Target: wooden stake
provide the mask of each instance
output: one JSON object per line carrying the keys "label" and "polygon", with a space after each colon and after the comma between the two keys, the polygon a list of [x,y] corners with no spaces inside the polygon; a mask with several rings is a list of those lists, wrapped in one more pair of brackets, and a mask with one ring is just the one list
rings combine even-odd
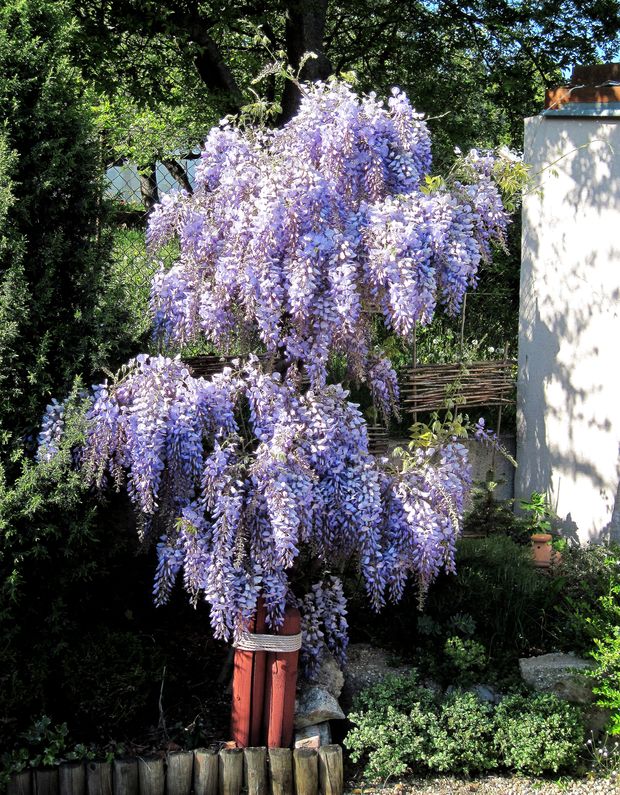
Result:
{"label": "wooden stake", "polygon": [[139,758],[138,762],[140,795],[164,795],[165,789],[165,785],[164,766],[163,759],[154,757],[152,758]]}
{"label": "wooden stake", "polygon": [[244,750],[244,760],[245,784],[247,789],[248,795],[267,795],[267,756],[265,747],[249,747]]}
{"label": "wooden stake", "polygon": [[9,781],[7,787],[7,795],[32,795],[32,791],[33,785],[31,771],[29,770],[25,770],[21,772],[14,774]]}
{"label": "wooden stake", "polygon": [[[234,663],[231,720],[231,734],[238,748],[246,748],[250,743],[253,666],[254,652],[235,648]],[[252,621],[248,631],[255,632],[255,621]]]}
{"label": "wooden stake", "polygon": [[292,751],[287,748],[269,748],[270,785],[271,795],[293,795]]}
{"label": "wooden stake", "polygon": [[[267,744],[269,748],[288,747],[292,744],[294,729],[293,725],[294,717],[295,696],[299,651],[282,653],[269,653],[268,660],[265,699],[265,723],[267,738]],[[299,611],[295,608],[287,608],[279,635],[294,635],[299,633],[301,628],[301,619]]]}
{"label": "wooden stake", "polygon": [[331,744],[323,746],[318,749],[319,785],[321,795],[342,795],[343,791],[343,762],[342,749],[339,745]]}
{"label": "wooden stake", "polygon": [[[251,715],[250,744],[254,747],[259,746],[263,739],[262,734],[265,692],[265,681],[267,661],[267,652],[254,652],[251,692]],[[255,625],[255,632],[259,634],[266,633],[266,609],[262,596],[258,601]]]}
{"label": "wooden stake", "polygon": [[193,787],[194,795],[218,795],[219,777],[219,759],[217,751],[210,749],[199,749],[194,752],[193,783]]}
{"label": "wooden stake", "polygon": [[295,791],[295,795],[317,795],[318,791],[318,757],[316,749],[304,748],[296,748],[293,752],[293,760]]}
{"label": "wooden stake", "polygon": [[139,791],[139,781],[138,760],[134,758],[128,759],[118,759],[113,761],[113,791],[114,795],[138,795]]}
{"label": "wooden stake", "polygon": [[219,795],[239,795],[243,785],[243,763],[244,757],[242,748],[229,748],[220,750],[219,757]]}
{"label": "wooden stake", "polygon": [[60,765],[59,770],[59,789],[60,795],[84,795],[86,787],[86,772],[84,762],[68,762]]}
{"label": "wooden stake", "polygon": [[86,770],[86,785],[87,795],[113,795],[112,788],[112,766],[110,762],[88,762]]}
{"label": "wooden stake", "polygon": [[186,752],[178,752],[169,754],[167,758],[166,781],[166,795],[190,795],[192,787],[192,778],[194,757],[192,751]]}
{"label": "wooden stake", "polygon": [[58,795],[59,791],[59,775],[58,768],[38,769],[34,774],[34,795]]}

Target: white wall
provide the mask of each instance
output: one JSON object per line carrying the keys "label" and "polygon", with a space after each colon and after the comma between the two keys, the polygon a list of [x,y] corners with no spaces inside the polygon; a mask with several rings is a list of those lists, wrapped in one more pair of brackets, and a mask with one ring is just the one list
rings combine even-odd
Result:
{"label": "white wall", "polygon": [[519,352],[517,472],[515,485],[516,497],[526,496],[533,490],[546,491],[567,535],[584,542],[620,537],[620,118],[533,117],[525,121],[525,159],[531,166],[540,190],[529,191],[524,200]]}

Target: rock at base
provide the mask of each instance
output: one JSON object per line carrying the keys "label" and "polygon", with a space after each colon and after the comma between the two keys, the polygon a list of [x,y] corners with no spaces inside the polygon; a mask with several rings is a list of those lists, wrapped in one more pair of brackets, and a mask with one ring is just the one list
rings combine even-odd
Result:
{"label": "rock at base", "polygon": [[325,650],[321,656],[317,672],[312,680],[311,684],[323,688],[329,692],[334,698],[338,699],[341,695],[344,683],[344,676],[340,667],[336,659],[332,653]]}
{"label": "rock at base", "polygon": [[294,725],[296,729],[312,726],[334,719],[344,719],[345,715],[333,695],[323,688],[313,685],[301,687],[296,704]]}
{"label": "rock at base", "polygon": [[306,747],[313,748],[317,748],[331,743],[331,731],[329,722],[326,721],[319,724],[309,726],[296,730],[295,735],[295,740],[294,744],[296,748]]}
{"label": "rock at base", "polygon": [[593,680],[588,678],[585,673],[594,667],[593,662],[580,658],[573,654],[557,653],[552,653],[530,658],[520,658],[519,663],[522,679],[536,691],[552,693],[562,699],[575,704],[586,705],[592,704],[595,698],[592,692]]}

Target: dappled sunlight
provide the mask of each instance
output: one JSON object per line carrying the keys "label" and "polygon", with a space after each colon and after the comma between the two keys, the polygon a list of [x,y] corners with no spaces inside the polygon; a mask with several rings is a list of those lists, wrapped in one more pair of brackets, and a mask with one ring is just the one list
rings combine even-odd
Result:
{"label": "dappled sunlight", "polygon": [[620,146],[620,126],[615,119],[537,117],[526,121],[526,158],[531,164],[535,184],[524,199],[519,370],[519,469],[516,486],[518,497],[535,489],[547,492],[567,535],[585,542],[609,535],[618,488],[618,447],[620,428],[617,406],[620,379],[617,366],[617,341],[620,337],[618,270],[620,263],[620,245],[613,244],[620,205],[620,165],[614,151]]}

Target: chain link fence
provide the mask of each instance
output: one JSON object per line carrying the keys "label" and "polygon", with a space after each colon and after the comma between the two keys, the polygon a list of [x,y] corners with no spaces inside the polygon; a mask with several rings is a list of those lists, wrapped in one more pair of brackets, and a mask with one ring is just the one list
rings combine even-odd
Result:
{"label": "chain link fence", "polygon": [[146,328],[148,324],[148,303],[151,281],[157,268],[171,266],[178,256],[178,245],[173,241],[161,249],[155,259],[148,256],[146,248],[146,230],[149,211],[164,196],[179,189],[192,190],[195,159],[180,159],[156,163],[148,173],[140,173],[135,165],[128,163],[119,163],[108,167],[105,174],[104,195],[107,201],[106,230],[111,236],[112,254],[112,266],[111,277],[121,290],[137,323]]}

